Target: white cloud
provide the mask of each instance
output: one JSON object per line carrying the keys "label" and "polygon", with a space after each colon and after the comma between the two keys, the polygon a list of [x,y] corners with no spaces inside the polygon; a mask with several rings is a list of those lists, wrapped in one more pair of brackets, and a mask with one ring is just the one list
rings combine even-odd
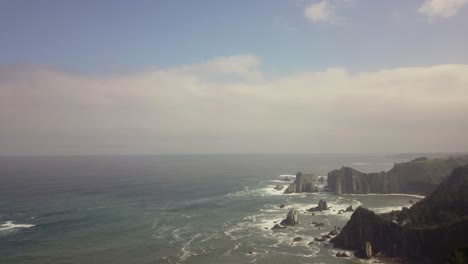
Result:
{"label": "white cloud", "polygon": [[439,65],[431,67],[398,68],[352,74],[343,68],[333,68],[322,71],[299,72],[284,76],[269,77],[263,74],[260,59],[252,55],[217,58],[201,63],[156,70],[137,74],[96,78],[43,67],[0,67],[0,154],[15,154],[164,153],[194,153],[311,152],[454,151],[467,149],[466,131],[468,131],[468,65]]}
{"label": "white cloud", "polygon": [[307,6],[306,7],[304,11],[304,16],[309,20],[313,22],[325,22],[332,23],[337,21],[338,17],[336,16],[333,4],[330,1],[324,0],[321,1],[316,3],[312,3]]}
{"label": "white cloud", "polygon": [[453,16],[462,8],[468,3],[468,0],[426,0],[418,10],[421,13],[430,17],[441,17],[445,18]]}

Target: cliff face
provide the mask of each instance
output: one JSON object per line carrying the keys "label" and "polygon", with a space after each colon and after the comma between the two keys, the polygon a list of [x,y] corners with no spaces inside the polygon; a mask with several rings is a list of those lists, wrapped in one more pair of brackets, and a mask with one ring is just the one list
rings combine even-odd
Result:
{"label": "cliff face", "polygon": [[335,246],[352,250],[359,250],[365,242],[371,242],[373,252],[380,252],[386,256],[410,259],[423,259],[428,257],[437,262],[443,261],[453,250],[466,245],[468,241],[468,210],[467,206],[468,198],[468,165],[454,170],[450,176],[429,196],[417,203],[409,209],[382,215],[378,215],[367,209],[360,207],[355,211],[348,222],[343,228],[339,235],[331,240]]}
{"label": "cliff face", "polygon": [[296,175],[296,178],[293,184],[292,182],[286,189],[284,193],[292,193],[311,192],[318,192],[318,188],[316,187],[315,183],[318,179],[316,175],[312,174],[303,174],[299,171]]}
{"label": "cliff face", "polygon": [[408,162],[397,164],[388,172],[370,173],[364,173],[348,167],[342,167],[341,169],[328,172],[327,186],[338,194],[347,193],[404,193],[427,194],[433,191],[454,168],[468,164],[468,156],[463,156],[455,158],[433,159],[419,158]]}

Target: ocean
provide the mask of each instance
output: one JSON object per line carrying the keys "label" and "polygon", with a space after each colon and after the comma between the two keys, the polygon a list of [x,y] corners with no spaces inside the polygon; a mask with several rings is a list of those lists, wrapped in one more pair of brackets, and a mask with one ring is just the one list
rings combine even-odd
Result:
{"label": "ocean", "polygon": [[[421,198],[407,195],[336,195],[322,191],[318,193],[285,194],[272,188],[286,175],[295,175],[298,170],[325,176],[330,171],[347,165],[365,172],[388,170],[397,162],[405,161],[386,154],[300,154],[294,155],[193,155],[141,156],[76,156],[54,157],[0,157],[0,263],[42,264],[47,263],[284,263],[360,263],[358,258],[338,258],[334,255],[339,251],[326,242],[308,243],[337,227],[343,227],[352,213],[338,214],[338,210],[350,206],[365,206],[377,212],[385,212],[411,205],[410,200],[416,202]],[[300,210],[299,225],[280,230],[271,230],[275,222],[285,218],[287,212],[294,208]],[[309,213],[304,210],[316,206],[320,199],[325,199],[332,208],[328,211]],[[325,225],[317,228],[310,224],[321,220]],[[291,242],[298,236],[303,238],[298,242]],[[278,208],[283,202],[287,208]]]}

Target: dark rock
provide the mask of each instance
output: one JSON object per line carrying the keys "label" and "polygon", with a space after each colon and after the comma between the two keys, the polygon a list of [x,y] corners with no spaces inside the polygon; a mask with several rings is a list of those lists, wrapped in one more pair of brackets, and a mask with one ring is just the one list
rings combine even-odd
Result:
{"label": "dark rock", "polygon": [[307,244],[307,245],[311,245],[314,244],[314,241],[312,241]]}
{"label": "dark rock", "polygon": [[335,230],[333,230],[328,233],[330,236],[335,236],[339,233]]}
{"label": "dark rock", "polygon": [[283,181],[287,182],[285,181],[290,181],[290,178],[289,177],[285,177],[283,180]]}
{"label": "dark rock", "polygon": [[248,254],[252,255],[255,254],[251,251],[249,251]]}
{"label": "dark rock", "polygon": [[293,240],[293,242],[297,242],[302,240],[302,237],[295,237]]}
{"label": "dark rock", "polygon": [[322,222],[314,222],[316,221],[312,222],[312,224],[316,227],[324,226],[324,223]]}
{"label": "dark rock", "polygon": [[295,225],[299,223],[298,218],[299,214],[298,210],[294,209],[288,212],[286,219],[285,219],[281,221],[281,225],[286,226],[290,226]]}
{"label": "dark rock", "polygon": [[[387,214],[379,215],[365,208],[358,207],[340,233],[330,241],[337,247],[359,251],[360,257],[367,257],[376,252],[388,257],[394,257],[413,261],[417,260],[425,262],[428,258],[434,263],[444,263],[451,252],[466,245],[468,230],[468,207],[466,203],[468,199],[468,166],[455,169],[434,192],[408,209]],[[404,226],[399,224],[392,218],[395,214],[405,220]]]}
{"label": "dark rock", "polygon": [[281,184],[277,184],[274,188],[276,190],[283,190],[284,188],[285,187]]}
{"label": "dark rock", "polygon": [[282,208],[287,207],[283,204],[282,204],[277,207]]}
{"label": "dark rock", "polygon": [[326,241],[326,239],[322,237],[323,238],[314,238],[314,241],[322,242]]}
{"label": "dark rock", "polygon": [[328,205],[327,207],[327,202],[324,200],[320,200],[318,204],[318,206],[308,209],[309,212],[314,212],[318,211],[329,210]]}
{"label": "dark rock", "polygon": [[313,183],[317,181],[317,176],[316,176],[312,174],[303,174],[300,172],[298,172],[295,179],[294,183],[291,183],[286,189],[284,193],[288,194],[291,193],[313,192],[319,192],[318,187]]}
{"label": "dark rock", "polygon": [[327,234],[328,235],[323,235],[322,238],[328,239],[332,238],[332,236]]}
{"label": "dark rock", "polygon": [[337,254],[336,252],[336,257],[349,257],[349,255],[345,252],[338,252]]}
{"label": "dark rock", "polygon": [[354,210],[351,204],[350,206],[346,208],[344,212],[353,212]]}
{"label": "dark rock", "polygon": [[285,229],[286,227],[287,226],[282,226],[278,224],[276,224],[270,229],[272,230]]}
{"label": "dark rock", "polygon": [[324,182],[324,179],[321,175],[318,180],[320,182]]}

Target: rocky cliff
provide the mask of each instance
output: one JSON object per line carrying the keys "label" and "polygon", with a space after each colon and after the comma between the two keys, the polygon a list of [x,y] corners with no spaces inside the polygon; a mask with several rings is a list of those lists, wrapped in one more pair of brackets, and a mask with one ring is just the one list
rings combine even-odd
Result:
{"label": "rocky cliff", "polygon": [[348,167],[343,167],[340,169],[329,172],[327,180],[328,189],[334,190],[336,194],[349,193],[398,193],[427,194],[433,191],[454,168],[468,164],[468,156],[435,159],[419,158],[405,163],[395,164],[393,168],[387,172],[369,173],[364,173]]}
{"label": "rocky cliff", "polygon": [[311,174],[303,174],[299,171],[296,175],[296,178],[293,184],[292,182],[286,189],[284,193],[288,194],[291,193],[312,192],[318,192],[318,188],[315,184],[318,179],[317,175]]}
{"label": "rocky cliff", "polygon": [[[330,240],[335,246],[351,250],[361,250],[367,241],[372,247],[372,251],[391,257],[397,257],[412,260],[423,260],[428,258],[438,263],[444,261],[453,250],[468,245],[468,205],[468,166],[454,169],[450,175],[433,193],[410,208],[400,211],[396,211],[388,214],[378,215],[367,209],[360,207],[355,211],[348,222],[343,228],[339,235]],[[363,255],[363,252],[358,252],[358,255]]]}

